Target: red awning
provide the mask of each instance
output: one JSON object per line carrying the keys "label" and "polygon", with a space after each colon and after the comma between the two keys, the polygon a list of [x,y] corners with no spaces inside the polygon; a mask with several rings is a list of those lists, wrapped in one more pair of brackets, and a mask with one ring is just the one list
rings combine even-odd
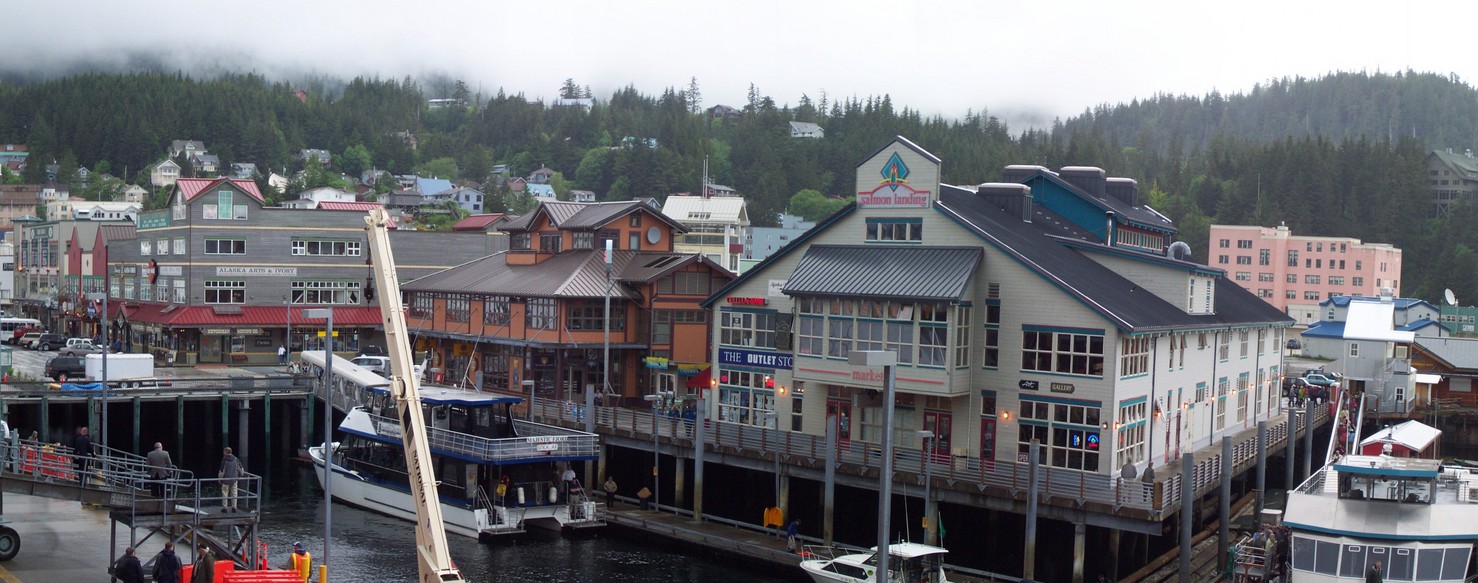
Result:
{"label": "red awning", "polygon": [[705,369],[697,375],[688,378],[685,386],[690,389],[705,389],[709,387],[711,383],[711,367]]}
{"label": "red awning", "polygon": [[[143,303],[128,306],[124,313],[130,321],[146,322],[171,327],[255,327],[270,328],[287,325],[287,306],[199,306],[185,307],[162,304]],[[380,322],[380,309],[376,307],[347,306],[335,306],[334,311],[334,326],[351,327],[378,326]],[[304,317],[304,310],[312,308],[295,306],[291,309],[292,325],[307,327],[324,325],[324,320]],[[110,304],[110,311],[117,313]]]}

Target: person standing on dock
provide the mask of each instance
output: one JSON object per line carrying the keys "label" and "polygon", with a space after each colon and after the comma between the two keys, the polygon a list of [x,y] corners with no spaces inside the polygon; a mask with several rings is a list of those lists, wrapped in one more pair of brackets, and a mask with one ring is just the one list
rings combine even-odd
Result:
{"label": "person standing on dock", "polygon": [[222,512],[227,513],[238,512],[237,500],[239,488],[238,484],[242,471],[242,465],[239,459],[232,452],[232,448],[226,446],[217,478],[221,479],[222,497]]}
{"label": "person standing on dock", "polygon": [[152,573],[154,583],[180,583],[180,574],[182,563],[174,551],[174,543],[166,540],[164,548],[154,560],[155,565]]}
{"label": "person standing on dock", "polygon": [[164,497],[165,489],[164,480],[168,479],[173,464],[169,453],[164,450],[161,442],[156,442],[153,449],[146,455],[150,470],[150,477],[153,481],[150,485],[151,491],[154,496],[160,498]]}
{"label": "person standing on dock", "polygon": [[306,550],[302,542],[295,542],[293,545],[294,552],[289,558],[289,562],[282,567],[288,569],[295,571],[303,582],[307,582],[311,574],[311,564],[312,560],[311,555]]}
{"label": "person standing on dock", "polygon": [[206,543],[202,540],[197,547],[197,558],[193,566],[192,572],[191,583],[214,583],[215,579],[214,575],[215,559],[214,555]]}
{"label": "person standing on dock", "polygon": [[284,366],[288,364],[288,352],[285,345],[279,345],[277,352],[278,356],[279,364]]}
{"label": "person standing on dock", "polygon": [[74,461],[77,471],[77,479],[79,483],[85,483],[86,475],[90,468],[90,459],[92,455],[92,443],[87,426],[82,426],[77,429],[77,434],[74,441]]}
{"label": "person standing on dock", "polygon": [[615,509],[614,505],[615,501],[614,497],[618,487],[612,476],[608,476],[602,487],[605,494],[606,504],[608,509]]}
{"label": "person standing on dock", "polygon": [[136,555],[136,549],[133,547],[127,547],[124,556],[120,558],[114,566],[113,575],[113,579],[123,583],[144,583],[144,577],[140,561]]}
{"label": "person standing on dock", "polygon": [[798,535],[798,531],[800,524],[800,519],[793,519],[789,524],[786,529],[787,550],[793,553],[797,551]]}

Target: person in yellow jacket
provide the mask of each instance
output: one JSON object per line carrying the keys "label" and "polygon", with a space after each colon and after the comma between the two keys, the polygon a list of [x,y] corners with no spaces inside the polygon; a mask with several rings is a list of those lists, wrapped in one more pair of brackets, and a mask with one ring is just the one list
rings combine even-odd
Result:
{"label": "person in yellow jacket", "polygon": [[295,542],[293,545],[293,552],[290,556],[289,562],[282,567],[288,569],[295,571],[301,580],[305,582],[309,580],[312,570],[311,568],[312,560],[311,554],[307,552],[302,542]]}

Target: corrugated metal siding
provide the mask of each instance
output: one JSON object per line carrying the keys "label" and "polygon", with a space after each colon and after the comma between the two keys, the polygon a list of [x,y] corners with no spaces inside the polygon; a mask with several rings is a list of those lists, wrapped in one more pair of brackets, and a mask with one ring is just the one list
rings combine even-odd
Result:
{"label": "corrugated metal siding", "polygon": [[980,248],[845,246],[814,245],[809,248],[783,289],[789,295],[843,295],[856,297],[955,300],[962,298],[981,257]]}

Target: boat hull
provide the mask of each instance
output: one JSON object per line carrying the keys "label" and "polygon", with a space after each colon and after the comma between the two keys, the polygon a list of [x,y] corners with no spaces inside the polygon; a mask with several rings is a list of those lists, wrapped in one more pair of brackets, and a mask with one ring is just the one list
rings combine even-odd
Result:
{"label": "boat hull", "polygon": [[[332,499],[381,514],[412,522],[417,520],[415,505],[409,492],[395,489],[369,481],[335,464],[331,488]],[[448,533],[474,538],[479,538],[479,530],[476,517],[473,511],[463,507],[441,503],[443,522]],[[319,485],[324,487],[325,467],[321,453],[322,447],[308,448]]]}

